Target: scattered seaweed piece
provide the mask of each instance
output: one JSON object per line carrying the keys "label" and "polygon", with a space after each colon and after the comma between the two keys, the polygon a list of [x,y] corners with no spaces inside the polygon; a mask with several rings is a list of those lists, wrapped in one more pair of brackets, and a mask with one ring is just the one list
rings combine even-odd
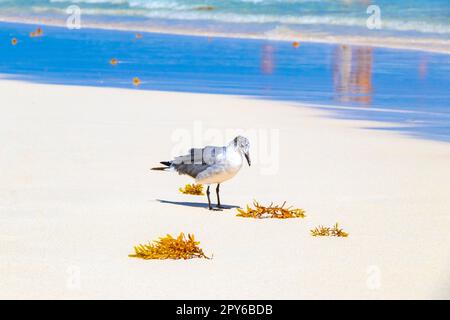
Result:
{"label": "scattered seaweed piece", "polygon": [[133,85],[135,86],[139,86],[141,83],[140,79],[138,77],[134,77],[133,80]]}
{"label": "scattered seaweed piece", "polygon": [[110,64],[114,66],[118,64],[118,60],[116,58],[112,58],[110,61]]}
{"label": "scattered seaweed piece", "polygon": [[330,236],[330,229],[329,227],[325,227],[320,225],[321,226],[314,228],[316,229],[310,230],[312,236]]}
{"label": "scattered seaweed piece", "polygon": [[129,257],[140,258],[147,260],[152,259],[183,259],[202,258],[211,259],[203,253],[202,249],[198,246],[201,242],[195,242],[194,235],[188,234],[187,239],[183,233],[181,233],[176,239],[169,234],[164,237],[160,237],[159,240],[154,240],[153,243],[149,242],[148,244],[141,244],[137,246],[134,246],[135,254],[130,254]]}
{"label": "scattered seaweed piece", "polygon": [[30,32],[29,36],[30,34],[30,37],[39,37],[43,36],[43,32],[42,28],[38,27],[35,31],[31,32]]}
{"label": "scattered seaweed piece", "polygon": [[254,199],[253,204],[255,208],[253,209],[247,204],[246,211],[240,208],[236,208],[239,213],[237,216],[248,218],[257,218],[255,219],[272,218],[282,219],[291,218],[303,218],[306,216],[304,210],[299,208],[292,209],[292,207],[285,208],[286,201],[280,206],[275,206],[271,202],[270,206],[266,207],[260,204]]}
{"label": "scattered seaweed piece", "polygon": [[142,38],[142,34],[139,33],[135,35],[136,39],[141,39]]}
{"label": "scattered seaweed piece", "polygon": [[203,11],[212,11],[216,9],[214,6],[206,5],[204,6],[200,6],[196,8],[196,10]]}
{"label": "scattered seaweed piece", "polygon": [[11,40],[11,44],[15,46],[16,44],[17,46],[18,40],[16,38],[12,38]]}
{"label": "scattered seaweed piece", "polygon": [[300,45],[300,43],[296,41],[292,43],[292,45],[294,48],[298,48]]}
{"label": "scattered seaweed piece", "polygon": [[186,184],[184,188],[179,188],[179,191],[184,194],[197,195],[204,195],[203,190],[203,185],[201,184]]}
{"label": "scattered seaweed piece", "polygon": [[337,223],[332,227],[327,227],[321,226],[317,227],[314,229],[310,230],[312,236],[316,237],[318,236],[339,237],[348,237],[348,233],[343,231],[343,229],[340,229],[338,223]]}

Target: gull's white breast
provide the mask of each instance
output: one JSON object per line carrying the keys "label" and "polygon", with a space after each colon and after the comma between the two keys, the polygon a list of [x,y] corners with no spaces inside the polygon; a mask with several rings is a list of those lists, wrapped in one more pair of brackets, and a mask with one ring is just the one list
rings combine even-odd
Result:
{"label": "gull's white breast", "polygon": [[243,159],[241,154],[233,149],[228,148],[223,156],[219,159],[217,159],[216,163],[200,173],[198,175],[196,178],[196,182],[202,184],[212,184],[221,183],[234,177],[238,173],[241,168],[243,163]]}

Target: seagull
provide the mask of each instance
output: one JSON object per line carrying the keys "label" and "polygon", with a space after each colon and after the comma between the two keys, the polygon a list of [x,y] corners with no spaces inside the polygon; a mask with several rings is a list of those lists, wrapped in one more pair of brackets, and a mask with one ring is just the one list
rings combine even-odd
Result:
{"label": "seagull", "polygon": [[210,184],[217,184],[216,190],[217,200],[217,208],[222,208],[220,202],[219,191],[221,183],[232,178],[238,173],[242,166],[244,156],[249,166],[251,165],[249,153],[250,144],[248,139],[242,136],[237,136],[226,146],[221,147],[213,146],[207,146],[203,148],[193,148],[189,150],[189,154],[176,157],[170,161],[164,161],[160,162],[165,167],[155,167],[151,170],[175,171],[182,175],[188,175],[196,180],[196,183],[208,185],[206,192],[208,200],[208,209],[212,210],[210,195]]}

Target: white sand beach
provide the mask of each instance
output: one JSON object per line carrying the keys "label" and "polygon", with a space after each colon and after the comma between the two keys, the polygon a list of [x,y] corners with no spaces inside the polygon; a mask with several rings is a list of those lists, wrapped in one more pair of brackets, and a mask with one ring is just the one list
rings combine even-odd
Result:
{"label": "white sand beach", "polygon": [[[316,299],[353,298],[383,299],[450,298],[450,144],[410,138],[393,132],[369,129],[387,125],[372,122],[334,119],[325,111],[288,103],[231,96],[37,84],[0,80],[0,298],[57,299],[115,298],[124,299]],[[206,197],[181,194],[177,189],[192,181],[189,177],[148,170],[160,161],[170,159],[178,136],[195,131],[202,126],[205,141],[221,145],[227,130],[240,128],[275,135],[274,168],[265,171],[264,151],[254,152],[251,167],[245,165],[237,176],[221,186],[222,204],[242,207],[256,199],[264,204],[284,202],[306,210],[307,218],[279,220],[272,219],[258,220],[236,217],[236,210],[208,211],[205,206]],[[179,232],[194,233],[207,255],[213,255],[213,259],[147,261],[128,257],[136,244]],[[333,225],[336,221],[349,234],[349,238],[315,238],[308,231],[319,225]]]}

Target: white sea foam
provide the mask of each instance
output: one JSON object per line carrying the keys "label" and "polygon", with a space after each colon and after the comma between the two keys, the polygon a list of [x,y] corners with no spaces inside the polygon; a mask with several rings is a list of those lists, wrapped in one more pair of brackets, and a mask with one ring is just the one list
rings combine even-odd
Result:
{"label": "white sea foam", "polygon": [[[138,16],[151,18],[177,20],[200,21],[212,21],[228,23],[257,24],[302,25],[331,27],[335,26],[340,27],[355,27],[366,28],[366,16],[358,17],[321,16],[309,15],[287,15],[234,13],[197,10],[200,5],[182,5],[175,1],[151,1],[133,0],[129,1],[117,0],[51,0],[54,2],[106,3],[127,3],[131,8],[83,8],[83,14],[88,15],[127,16]],[[399,21],[395,20],[383,19],[382,24],[383,30],[400,31],[412,31],[424,33],[433,33],[445,35],[450,35],[450,24],[434,24],[418,20]],[[31,7],[31,11],[43,13],[47,11],[65,14],[65,9],[52,8],[40,6]],[[150,10],[143,10],[145,8]]]}
{"label": "white sea foam", "polygon": [[[329,0],[231,0],[225,4],[226,8],[221,7],[205,9],[205,2],[201,0],[78,0],[49,0],[55,5],[50,5],[45,0],[45,5],[38,5],[38,0],[34,6],[28,7],[26,12],[15,15],[6,9],[0,7],[0,20],[18,21],[35,20],[41,21],[39,17],[45,18],[45,20],[64,21],[66,17],[65,4],[77,3],[82,7],[83,23],[90,26],[113,29],[130,29],[144,31],[221,36],[243,38],[258,38],[280,40],[294,40],[394,47],[450,53],[450,24],[437,20],[433,22],[413,18],[404,20],[382,18],[382,30],[372,32],[366,28],[366,14],[345,16],[327,13],[321,14],[312,11],[308,14],[282,13],[286,11],[260,10],[256,13],[251,10],[238,10],[230,5],[270,6],[291,3],[312,3],[337,2]],[[415,8],[410,8],[408,16],[413,17]],[[211,0],[206,3],[223,3],[216,0]],[[110,19],[110,17],[121,17],[124,19]]]}

